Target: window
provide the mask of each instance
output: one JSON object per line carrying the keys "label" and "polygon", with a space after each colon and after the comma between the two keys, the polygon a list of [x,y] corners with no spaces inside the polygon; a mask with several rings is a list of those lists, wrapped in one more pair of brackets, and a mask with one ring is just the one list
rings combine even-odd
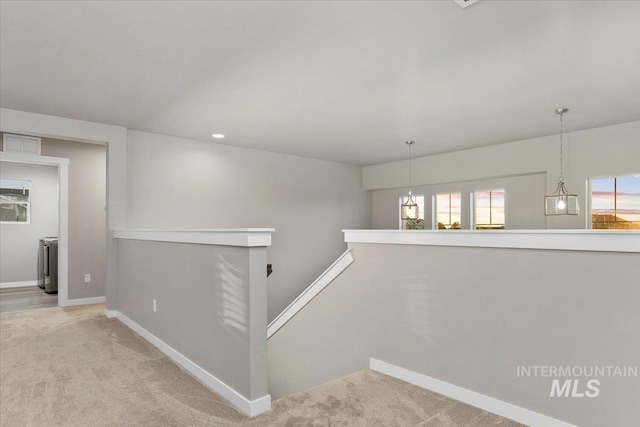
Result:
{"label": "window", "polygon": [[475,221],[475,227],[477,230],[492,229],[505,229],[505,189],[494,189],[496,190],[478,191],[474,191]]}
{"label": "window", "polygon": [[452,193],[450,194],[439,194],[435,196],[436,210],[436,228],[441,230],[448,229],[461,229],[461,193]]}
{"label": "window", "polygon": [[30,181],[18,180],[0,180],[0,222],[4,223],[27,224],[30,222]]}
{"label": "window", "polygon": [[640,175],[591,179],[591,229],[640,229]]}
{"label": "window", "polygon": [[[407,230],[424,229],[424,195],[413,196],[413,197],[418,207],[418,220],[404,220],[400,219],[400,229]],[[406,196],[400,198],[400,206],[406,198]]]}

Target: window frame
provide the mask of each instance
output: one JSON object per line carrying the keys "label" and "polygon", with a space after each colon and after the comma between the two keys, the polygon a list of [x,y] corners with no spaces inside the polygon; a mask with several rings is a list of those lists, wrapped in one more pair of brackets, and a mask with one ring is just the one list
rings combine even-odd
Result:
{"label": "window frame", "polygon": [[[432,198],[433,207],[432,222],[432,230],[442,230],[438,228],[439,221],[438,220],[438,205],[437,200],[438,196],[449,196],[449,206],[448,210],[449,222],[448,224],[442,223],[445,227],[444,231],[445,230],[453,230],[462,229],[462,191],[454,191],[456,192],[442,193],[436,193]],[[452,217],[451,200],[451,195],[459,195],[460,203],[460,218],[459,220],[460,228],[452,228],[453,224],[451,221]],[[447,224],[449,228],[446,228]]]}
{"label": "window frame", "polygon": [[[617,198],[617,178],[625,178],[632,177],[640,179],[640,172],[638,173],[630,173],[618,175],[609,175],[589,177],[586,183],[587,197],[586,198],[587,212],[585,215],[586,229],[593,230],[593,197],[592,195],[593,191],[593,180],[614,179],[614,213],[617,209],[617,204],[615,201]],[[615,230],[615,228],[606,228],[601,230]],[[640,224],[640,221],[629,221],[631,222]],[[634,228],[626,230],[633,232]]]}
{"label": "window frame", "polygon": [[[470,210],[472,230],[482,231],[489,230],[502,230],[506,229],[507,221],[506,209],[507,193],[506,188],[493,188],[488,190],[480,189],[473,190],[470,195],[472,208]],[[479,192],[489,192],[489,224],[477,224],[477,210],[478,208],[476,200],[476,194]],[[504,222],[500,224],[493,224],[492,215],[493,215],[492,208],[493,210],[492,202],[493,198],[491,193],[501,191],[504,193],[503,201],[504,217]],[[486,228],[477,228],[478,225],[485,226],[489,226]],[[494,225],[501,226],[501,228],[493,228]]]}
{"label": "window frame", "polygon": [[3,179],[2,181],[24,182],[28,182],[28,196],[27,201],[12,201],[14,202],[6,201],[0,201],[0,209],[2,209],[2,205],[26,205],[26,221],[0,221],[0,224],[5,225],[27,225],[31,224],[31,208],[32,186],[32,181],[25,179]]}

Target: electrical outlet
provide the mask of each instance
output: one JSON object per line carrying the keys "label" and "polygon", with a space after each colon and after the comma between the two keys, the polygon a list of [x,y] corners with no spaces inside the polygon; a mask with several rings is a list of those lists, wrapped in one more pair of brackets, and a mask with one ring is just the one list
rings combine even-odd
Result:
{"label": "electrical outlet", "polygon": [[153,299],[153,312],[157,312],[157,304],[155,299]]}
{"label": "electrical outlet", "polygon": [[85,274],[84,277],[84,282],[86,283],[90,283],[91,281],[91,275],[89,274]]}

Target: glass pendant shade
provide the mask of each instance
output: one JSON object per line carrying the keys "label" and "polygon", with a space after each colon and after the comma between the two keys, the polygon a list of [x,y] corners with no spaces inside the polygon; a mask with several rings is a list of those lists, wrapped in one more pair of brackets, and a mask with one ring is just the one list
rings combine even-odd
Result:
{"label": "glass pendant shade", "polygon": [[545,216],[564,215],[579,215],[578,194],[569,193],[566,188],[563,177],[563,168],[564,164],[563,159],[563,115],[569,110],[565,108],[560,108],[554,111],[560,116],[560,175],[556,190],[552,194],[545,196]]}
{"label": "glass pendant shade", "polygon": [[409,190],[408,194],[405,199],[401,205],[401,220],[418,220],[419,216],[418,206],[414,198],[413,198],[411,189],[412,187],[412,153],[411,149],[414,142],[413,140],[409,140],[405,142],[409,149]]}
{"label": "glass pendant shade", "polygon": [[545,215],[549,216],[554,215],[579,215],[578,195],[567,192],[564,182],[560,181],[554,193],[545,197]]}
{"label": "glass pendant shade", "polygon": [[417,204],[413,198],[411,192],[409,192],[406,199],[401,206],[401,220],[417,220],[419,217],[419,212]]}

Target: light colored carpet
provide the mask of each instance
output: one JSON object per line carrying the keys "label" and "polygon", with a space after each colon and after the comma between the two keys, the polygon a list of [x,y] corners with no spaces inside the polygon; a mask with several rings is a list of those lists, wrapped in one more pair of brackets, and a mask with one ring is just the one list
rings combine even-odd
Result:
{"label": "light colored carpet", "polygon": [[513,422],[370,370],[359,372],[309,391],[273,402],[273,411],[250,420],[222,398],[197,381],[150,344],[116,320],[104,318],[104,305],[62,308],[58,307],[0,314],[0,426],[238,426],[251,427],[274,426],[436,426],[440,427],[463,426],[520,426]]}

